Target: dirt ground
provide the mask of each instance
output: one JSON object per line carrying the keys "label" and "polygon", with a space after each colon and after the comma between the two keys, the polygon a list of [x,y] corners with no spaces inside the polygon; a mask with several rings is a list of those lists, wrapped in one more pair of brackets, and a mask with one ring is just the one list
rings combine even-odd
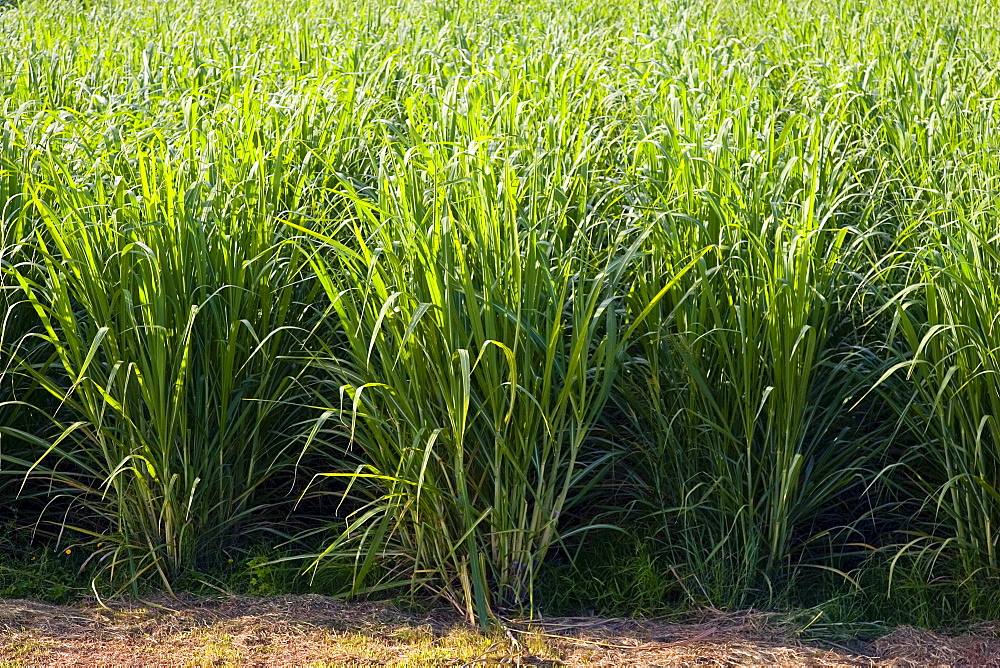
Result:
{"label": "dirt ground", "polygon": [[314,595],[259,598],[238,597],[209,600],[162,599],[150,602],[100,606],[56,606],[21,600],[0,600],[0,666],[106,666],[328,665],[332,666],[513,665],[624,666],[703,665],[916,666],[941,665],[1000,665],[1000,627],[977,634],[953,637],[903,627],[872,643],[855,642],[837,648],[806,645],[759,614],[707,614],[697,621],[683,624],[619,619],[557,618],[528,622],[511,621],[507,630],[486,635],[473,631],[451,613],[409,614],[375,603],[345,603]]}

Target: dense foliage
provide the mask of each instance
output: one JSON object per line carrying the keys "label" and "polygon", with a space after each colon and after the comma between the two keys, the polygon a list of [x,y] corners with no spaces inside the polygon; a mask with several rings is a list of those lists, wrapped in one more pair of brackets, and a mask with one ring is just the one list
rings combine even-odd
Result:
{"label": "dense foliage", "polygon": [[263,540],[311,574],[347,567],[352,594],[404,588],[440,594],[481,624],[510,611],[557,606],[573,588],[614,610],[653,612],[675,606],[854,606],[854,615],[878,614],[872,600],[920,623],[1000,615],[1000,4],[970,0],[793,0],[572,2],[263,0],[24,0],[0,9],[0,491],[4,526],[61,554],[73,549],[94,591],[180,586]]}

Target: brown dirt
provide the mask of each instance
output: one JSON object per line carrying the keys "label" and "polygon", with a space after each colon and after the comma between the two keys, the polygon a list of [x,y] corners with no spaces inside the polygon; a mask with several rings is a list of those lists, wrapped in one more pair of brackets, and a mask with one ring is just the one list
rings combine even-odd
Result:
{"label": "brown dirt", "polygon": [[421,615],[404,613],[382,604],[341,602],[314,595],[259,598],[237,597],[210,600],[174,599],[92,606],[56,606],[21,600],[0,601],[0,666],[37,665],[83,666],[292,665],[569,665],[574,666],[755,665],[864,666],[1000,665],[1000,627],[984,628],[974,635],[950,636],[902,627],[871,644],[857,643],[836,650],[807,645],[765,615],[706,613],[698,620],[684,624],[620,619],[562,618],[528,622],[511,621],[506,632],[489,635],[477,634],[447,610]]}

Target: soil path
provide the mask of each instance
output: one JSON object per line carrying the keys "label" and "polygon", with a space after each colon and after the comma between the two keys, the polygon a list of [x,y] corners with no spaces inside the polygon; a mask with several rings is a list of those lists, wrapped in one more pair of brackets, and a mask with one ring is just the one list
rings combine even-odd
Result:
{"label": "soil path", "polygon": [[487,635],[473,631],[451,613],[409,614],[375,603],[345,603],[314,595],[259,598],[239,597],[205,600],[162,599],[150,602],[99,606],[56,606],[21,600],[0,600],[0,666],[39,665],[79,666],[304,665],[368,666],[479,665],[661,666],[666,665],[762,665],[861,666],[1000,665],[1000,635],[995,629],[964,636],[949,636],[901,628],[873,643],[854,642],[820,647],[797,641],[789,631],[768,623],[768,616],[752,613],[732,615],[708,614],[696,622],[683,624],[619,619],[563,618],[524,623],[512,622],[506,631]]}

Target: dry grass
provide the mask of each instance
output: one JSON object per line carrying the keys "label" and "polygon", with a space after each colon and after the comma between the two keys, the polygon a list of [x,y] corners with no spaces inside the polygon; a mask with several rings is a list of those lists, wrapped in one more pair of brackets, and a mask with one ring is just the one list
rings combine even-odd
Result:
{"label": "dry grass", "polygon": [[409,615],[378,604],[347,604],[317,596],[288,596],[265,598],[231,598],[219,600],[158,600],[139,605],[115,604],[111,608],[54,606],[21,600],[6,601],[0,607],[0,663],[19,665],[310,665],[401,665],[460,664],[484,661],[551,662],[559,658],[546,642],[531,642],[518,653],[507,638],[492,637],[472,631],[451,614]]}
{"label": "dry grass", "polygon": [[675,665],[766,665],[857,666],[1000,665],[1000,640],[994,628],[972,635],[955,637],[901,628],[868,646],[865,654],[812,647],[796,640],[788,630],[769,623],[766,615],[748,613],[737,615],[713,614],[686,624],[620,619],[561,618],[529,623],[511,621],[508,633],[488,635],[473,631],[451,612],[439,611],[424,615],[408,614],[378,603],[348,604],[313,595],[260,598],[239,597],[210,600],[156,600],[141,605],[117,603],[110,608],[54,606],[21,600],[0,602],[0,665],[120,666],[295,665],[411,666],[484,664],[626,666]]}

